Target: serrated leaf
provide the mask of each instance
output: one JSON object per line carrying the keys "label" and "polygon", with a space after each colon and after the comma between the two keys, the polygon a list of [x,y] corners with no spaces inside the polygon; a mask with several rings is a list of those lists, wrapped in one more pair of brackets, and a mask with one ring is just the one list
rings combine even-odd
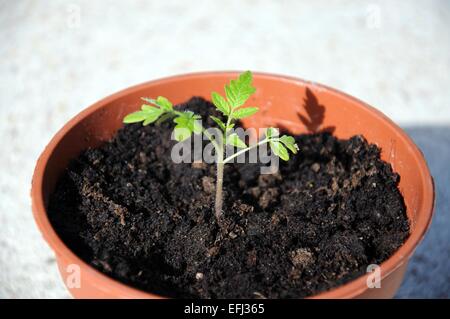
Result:
{"label": "serrated leaf", "polygon": [[191,133],[193,132],[197,134],[201,133],[203,128],[199,120],[202,118],[198,115],[197,115],[190,111],[186,111],[174,119],[174,121],[177,125],[176,128],[184,128],[188,129]]}
{"label": "serrated leaf", "polygon": [[137,111],[132,113],[131,113],[124,117],[123,122],[128,124],[131,123],[135,123],[143,121],[147,118],[148,115],[149,114],[143,111]]}
{"label": "serrated leaf", "polygon": [[202,126],[199,120],[194,119],[189,123],[190,127],[189,128],[191,129],[193,133],[199,134],[202,133]]}
{"label": "serrated leaf", "polygon": [[154,99],[143,97],[141,97],[142,100],[148,103],[155,105],[157,105],[156,100]]}
{"label": "serrated leaf", "polygon": [[173,132],[175,140],[179,142],[181,142],[187,139],[192,135],[192,131],[186,127],[181,125],[176,125]]}
{"label": "serrated leaf", "polygon": [[155,107],[148,105],[144,104],[141,106],[141,110],[145,112],[146,111],[148,111],[152,109],[150,108],[155,108]]}
{"label": "serrated leaf", "polygon": [[224,131],[226,130],[225,123],[223,123],[223,121],[218,118],[214,116],[210,116],[210,117],[215,123],[219,125],[220,128]]}
{"label": "serrated leaf", "polygon": [[182,126],[187,126],[187,124],[188,118],[181,116],[177,116],[179,117],[174,118],[173,122],[177,124],[184,125]]}
{"label": "serrated leaf", "polygon": [[290,160],[289,159],[289,155],[288,150],[284,147],[282,143],[277,141],[271,141],[269,142],[272,152],[283,160],[286,161]]}
{"label": "serrated leaf", "polygon": [[175,123],[180,124],[185,124],[187,127],[187,123],[192,119],[196,119],[200,118],[193,113],[194,112],[189,111],[185,111],[178,115],[174,120]]}
{"label": "serrated leaf", "polygon": [[173,109],[173,104],[166,98],[162,96],[158,96],[156,100],[154,99],[143,97],[141,97],[142,100],[147,102],[148,103],[158,107],[165,111],[172,111]]}
{"label": "serrated leaf", "polygon": [[237,110],[232,113],[232,117],[235,119],[242,119],[250,116],[256,113],[259,109],[256,107],[247,107],[245,108],[241,108]]}
{"label": "serrated leaf", "polygon": [[148,105],[142,105],[141,109],[146,115],[143,124],[145,126],[156,121],[164,112],[162,109]]}
{"label": "serrated leaf", "polygon": [[239,136],[235,133],[233,133],[226,137],[226,144],[233,146],[235,146],[241,148],[246,148],[247,146],[244,141],[241,140]]}
{"label": "serrated leaf", "polygon": [[146,126],[156,121],[159,117],[159,115],[150,115],[144,120],[143,125]]}
{"label": "serrated leaf", "polygon": [[174,110],[173,109],[173,104],[166,98],[162,96],[158,96],[156,100],[156,104],[160,106],[163,110],[168,111]]}
{"label": "serrated leaf", "polygon": [[287,144],[295,144],[295,139],[291,136],[287,135],[283,135],[278,139],[286,145]]}
{"label": "serrated leaf", "polygon": [[233,110],[234,109],[244,104],[250,96],[252,94],[255,92],[255,88],[252,85],[252,74],[250,71],[246,71],[239,76],[237,80],[231,80],[229,84],[225,86],[225,91],[227,99],[231,106]]}
{"label": "serrated leaf", "polygon": [[182,112],[180,116],[184,117],[185,118],[196,118],[194,119],[202,118],[200,116],[195,114],[194,112],[190,111],[186,111]]}
{"label": "serrated leaf", "polygon": [[267,129],[266,133],[266,137],[269,138],[275,137],[279,136],[279,130],[275,128],[271,127]]}
{"label": "serrated leaf", "polygon": [[296,143],[295,144],[295,140],[292,136],[284,135],[279,139],[292,153],[296,154],[298,150],[298,147]]}
{"label": "serrated leaf", "polygon": [[213,103],[219,111],[223,113],[225,115],[229,115],[230,111],[230,107],[228,103],[221,95],[216,92],[212,92],[211,94],[211,98]]}
{"label": "serrated leaf", "polygon": [[158,125],[171,118],[175,116],[174,113],[168,112],[170,113],[165,113],[160,117],[159,118],[156,124]]}
{"label": "serrated leaf", "polygon": [[151,114],[156,114],[161,115],[164,111],[159,108],[145,104],[141,106],[141,110],[144,112]]}

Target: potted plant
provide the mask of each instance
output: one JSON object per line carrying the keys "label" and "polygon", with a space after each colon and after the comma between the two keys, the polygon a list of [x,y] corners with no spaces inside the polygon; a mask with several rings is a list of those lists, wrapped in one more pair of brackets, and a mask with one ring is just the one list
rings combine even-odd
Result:
{"label": "potted plant", "polygon": [[[57,133],[38,160],[32,184],[32,203],[35,219],[45,238],[56,254],[61,273],[74,297],[156,298],[161,297],[236,297],[259,298],[309,297],[327,298],[392,297],[400,284],[408,261],[430,223],[434,200],[433,183],[422,154],[404,132],[382,114],[356,99],[324,86],[292,78],[256,73],[253,83],[251,73],[216,72],[185,75],[150,82],[124,90],[93,105],[74,118]],[[207,133],[201,146],[212,144],[215,166],[195,159],[192,163],[175,164],[171,158],[174,144],[198,133]],[[261,175],[261,163],[239,163],[224,165],[257,146],[269,145],[273,153],[282,159],[279,172]],[[259,141],[252,142],[231,131],[239,126],[250,128],[269,128]],[[241,149],[229,157],[225,156],[225,144]],[[218,91],[231,79],[223,93],[212,93],[211,102],[191,96],[209,97],[211,92]],[[374,268],[381,281],[380,285],[370,286]],[[215,127],[221,133],[213,137],[206,127]],[[206,123],[199,125],[200,115]]]}

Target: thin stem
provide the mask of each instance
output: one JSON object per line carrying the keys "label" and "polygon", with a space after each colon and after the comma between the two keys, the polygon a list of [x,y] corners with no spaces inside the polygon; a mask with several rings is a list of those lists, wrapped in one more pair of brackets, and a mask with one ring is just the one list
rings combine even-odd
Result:
{"label": "thin stem", "polygon": [[223,162],[225,164],[229,162],[240,155],[251,150],[252,149],[259,146],[271,141],[272,140],[265,138],[267,139],[264,139],[259,142],[258,143],[246,148],[241,150],[226,158]]}
{"label": "thin stem", "polygon": [[218,154],[221,148],[214,138],[213,137],[207,130],[202,127],[202,132],[210,141],[213,145]]}
{"label": "thin stem", "polygon": [[216,170],[216,185],[215,206],[215,215],[216,219],[220,226],[220,223],[222,215],[223,197],[223,175],[224,169],[223,154],[223,150],[221,150],[218,155],[217,157]]}
{"label": "thin stem", "polygon": [[227,134],[227,130],[231,122],[232,116],[232,111],[228,116],[227,121],[221,142],[221,146],[216,148],[217,155],[216,172],[216,183],[215,206],[215,216],[217,221],[220,226],[221,224],[222,213],[223,203],[223,185],[224,163],[223,159],[224,155],[224,151],[226,143]]}
{"label": "thin stem", "polygon": [[216,183],[215,206],[215,216],[217,221],[220,226],[221,224],[222,211],[223,201],[223,174],[224,170],[223,155],[224,151],[223,150],[223,145],[224,143],[222,138],[222,146],[220,146],[210,133],[202,127],[202,131],[204,135],[208,138],[213,145],[215,149],[216,153]]}
{"label": "thin stem", "polygon": [[220,145],[207,130],[202,127],[202,133],[210,140],[214,147],[216,152],[216,183],[215,206],[215,216],[217,221],[220,226],[223,213],[222,211],[223,207],[223,185],[224,165],[229,162],[236,157],[258,146],[265,144],[271,140],[267,138],[245,149],[241,150],[229,157],[224,160],[224,151],[226,143],[227,133],[228,127],[231,125],[233,109],[228,116],[223,135]]}

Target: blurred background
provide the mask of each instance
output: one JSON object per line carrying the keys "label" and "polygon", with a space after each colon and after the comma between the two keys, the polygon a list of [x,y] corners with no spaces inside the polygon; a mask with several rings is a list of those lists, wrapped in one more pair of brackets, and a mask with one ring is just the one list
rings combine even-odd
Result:
{"label": "blurred background", "polygon": [[86,107],[109,94],[138,83],[175,74],[211,70],[245,69],[290,75],[322,83],[346,92],[378,108],[404,128],[424,152],[437,186],[437,206],[432,226],[409,266],[406,278],[396,297],[450,298],[450,197],[448,184],[450,174],[450,0],[408,1],[324,1],[273,0],[193,1],[126,1],[0,0],[0,144],[3,148],[0,154],[0,298],[69,298],[57,271],[54,256],[41,237],[31,215],[29,191],[32,173],[38,156],[50,139],[67,121]]}

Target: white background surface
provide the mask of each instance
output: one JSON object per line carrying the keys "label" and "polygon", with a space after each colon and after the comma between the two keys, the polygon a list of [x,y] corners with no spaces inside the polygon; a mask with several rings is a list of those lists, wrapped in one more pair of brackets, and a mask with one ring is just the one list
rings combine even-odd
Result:
{"label": "white background surface", "polygon": [[377,107],[406,129],[424,151],[437,183],[437,209],[432,228],[411,265],[398,297],[449,297],[450,268],[449,257],[449,197],[447,183],[450,179],[448,164],[450,160],[450,1],[198,1],[18,1],[0,0],[0,144],[2,148],[0,162],[0,298],[25,298],[69,297],[57,273],[53,255],[40,236],[31,216],[29,192],[32,173],[36,159],[55,132],[67,121],[84,108],[107,95],[134,84],[165,76],[195,71],[211,70],[246,69],[291,75],[323,83],[351,94]]}

